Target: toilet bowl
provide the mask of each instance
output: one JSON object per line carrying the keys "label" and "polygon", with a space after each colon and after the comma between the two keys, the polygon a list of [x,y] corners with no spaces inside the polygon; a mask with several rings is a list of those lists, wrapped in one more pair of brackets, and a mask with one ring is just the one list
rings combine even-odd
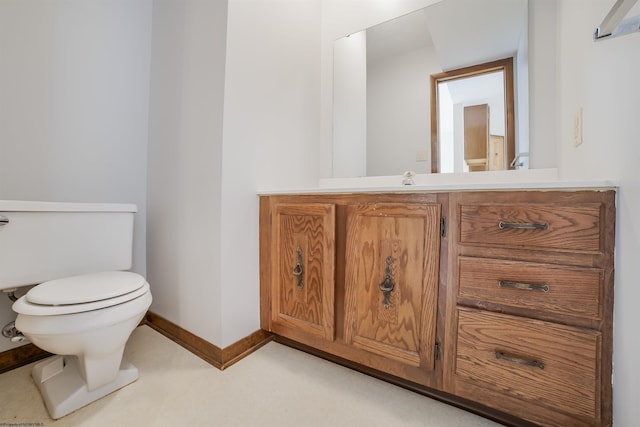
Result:
{"label": "toilet bowl", "polygon": [[45,282],[34,287],[13,304],[13,310],[17,313],[16,326],[33,344],[56,355],[37,364],[33,370],[33,376],[52,418],[57,419],[136,380],[139,375],[136,368],[122,361],[123,351],[129,336],[144,316],[152,301],[149,285],[143,277],[135,273],[124,271],[110,271],[74,276]]}

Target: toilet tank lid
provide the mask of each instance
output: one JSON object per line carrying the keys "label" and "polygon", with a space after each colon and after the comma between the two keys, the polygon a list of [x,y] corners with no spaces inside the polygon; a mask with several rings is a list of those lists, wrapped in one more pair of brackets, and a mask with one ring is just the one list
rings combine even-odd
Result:
{"label": "toilet tank lid", "polygon": [[135,204],[123,203],[86,203],[64,202],[31,201],[13,200],[0,200],[0,212],[130,212],[134,213],[137,212],[137,207]]}
{"label": "toilet tank lid", "polygon": [[146,282],[142,276],[136,273],[124,271],[109,271],[68,277],[44,282],[30,289],[25,296],[26,300],[30,303],[44,305],[62,305],[81,304],[110,299],[133,292],[143,287]]}

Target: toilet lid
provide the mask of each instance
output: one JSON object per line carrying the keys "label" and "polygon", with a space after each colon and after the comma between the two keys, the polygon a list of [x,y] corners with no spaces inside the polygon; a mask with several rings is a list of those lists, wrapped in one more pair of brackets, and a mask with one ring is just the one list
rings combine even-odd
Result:
{"label": "toilet lid", "polygon": [[34,304],[54,306],[77,304],[82,304],[115,298],[139,290],[145,283],[145,279],[137,273],[122,271],[109,271],[69,277],[48,281],[36,286],[28,291],[26,295],[26,300]]}
{"label": "toilet lid", "polygon": [[[33,288],[15,302],[12,307],[15,312],[22,315],[43,316],[61,315],[78,313],[102,309],[131,301],[148,293],[150,288],[145,279],[138,274],[127,272],[105,272],[59,279],[45,282]],[[77,290],[81,282],[84,287],[100,288],[92,296],[88,289]],[[48,302],[44,304],[32,302],[31,297],[38,301]],[[43,291],[36,289],[46,285]],[[72,302],[68,301],[82,301],[86,302]],[[50,304],[54,300],[57,304]],[[61,301],[67,302],[60,305]]]}

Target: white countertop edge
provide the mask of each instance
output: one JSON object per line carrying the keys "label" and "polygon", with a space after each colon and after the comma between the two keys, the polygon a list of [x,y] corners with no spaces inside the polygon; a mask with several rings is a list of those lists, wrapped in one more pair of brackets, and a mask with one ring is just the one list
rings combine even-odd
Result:
{"label": "white countertop edge", "polygon": [[536,169],[538,170],[518,171],[480,172],[461,174],[415,175],[414,180],[416,185],[402,185],[402,176],[369,177],[355,178],[321,179],[318,187],[302,188],[258,189],[257,195],[299,194],[344,193],[384,192],[455,191],[510,190],[604,190],[617,189],[618,183],[613,180],[563,180],[558,178],[556,169]]}
{"label": "white countertop edge", "polygon": [[567,182],[543,183],[518,183],[514,184],[508,183],[480,184],[430,185],[431,186],[423,185],[371,187],[310,188],[269,190],[261,189],[257,191],[258,195],[314,194],[331,193],[376,193],[385,192],[389,193],[400,192],[412,192],[431,191],[435,192],[456,191],[479,191],[502,190],[576,190],[615,190],[619,186],[611,181],[595,181],[591,182],[581,181],[565,181]]}

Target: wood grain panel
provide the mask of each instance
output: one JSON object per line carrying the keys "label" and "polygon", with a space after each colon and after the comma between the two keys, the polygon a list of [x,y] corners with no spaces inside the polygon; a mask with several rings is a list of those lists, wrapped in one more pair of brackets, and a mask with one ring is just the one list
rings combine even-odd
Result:
{"label": "wood grain panel", "polygon": [[[461,220],[460,243],[467,244],[501,245],[507,247],[525,247],[533,249],[556,250],[566,250],[597,253],[601,251],[600,220],[601,203],[567,204],[568,205],[550,204],[487,204],[461,205]],[[522,224],[548,224],[548,229],[521,229],[499,228],[500,222]]]}
{"label": "wood grain panel", "polygon": [[504,170],[509,168],[505,161],[505,147],[504,136],[498,135],[490,135],[489,140],[489,152],[488,159],[489,165],[488,170]]}
{"label": "wood grain panel", "polygon": [[267,197],[260,197],[259,226],[259,246],[260,258],[259,262],[260,272],[260,327],[267,331],[271,331],[271,269],[272,259],[271,255],[272,251],[271,214],[271,200]]}
{"label": "wood grain panel", "polygon": [[[455,375],[479,383],[492,390],[568,414],[591,419],[599,418],[599,396],[595,387],[599,373],[598,355],[601,334],[598,332],[497,313],[458,308],[458,330]],[[518,362],[496,357],[498,351],[511,358],[542,363],[544,367],[528,366]],[[473,398],[478,396],[465,396],[465,389],[456,390],[464,397]],[[499,401],[491,404],[498,405]]]}
{"label": "wood grain panel", "polygon": [[[462,299],[471,299],[527,309],[535,311],[534,316],[540,312],[550,312],[597,320],[602,320],[603,269],[572,267],[567,266],[481,258],[458,257],[459,275],[458,297]],[[547,286],[548,291],[500,287],[501,280],[523,284],[530,284],[536,286]]]}
{"label": "wood grain panel", "polygon": [[464,126],[464,159],[469,166],[469,171],[487,170],[489,139],[489,104],[482,104],[480,105],[467,106],[463,108]]}
{"label": "wood grain panel", "polygon": [[[276,333],[281,326],[303,328],[307,333],[320,335],[329,340],[334,340],[334,251],[335,229],[335,208],[333,204],[276,204],[273,221],[275,238],[273,244],[273,253],[278,255],[273,257],[274,267],[272,273],[272,328]],[[300,260],[302,267],[301,284],[292,272]]]}
{"label": "wood grain panel", "polygon": [[[436,325],[438,278],[439,274],[440,206],[436,204],[427,205],[409,204],[377,204],[350,206],[347,226],[345,319],[345,342],[409,365],[423,367],[429,370],[434,370],[434,352]],[[384,294],[379,288],[380,283],[384,280],[388,256],[392,259],[392,279],[395,285],[390,297],[388,308],[384,304]]]}

